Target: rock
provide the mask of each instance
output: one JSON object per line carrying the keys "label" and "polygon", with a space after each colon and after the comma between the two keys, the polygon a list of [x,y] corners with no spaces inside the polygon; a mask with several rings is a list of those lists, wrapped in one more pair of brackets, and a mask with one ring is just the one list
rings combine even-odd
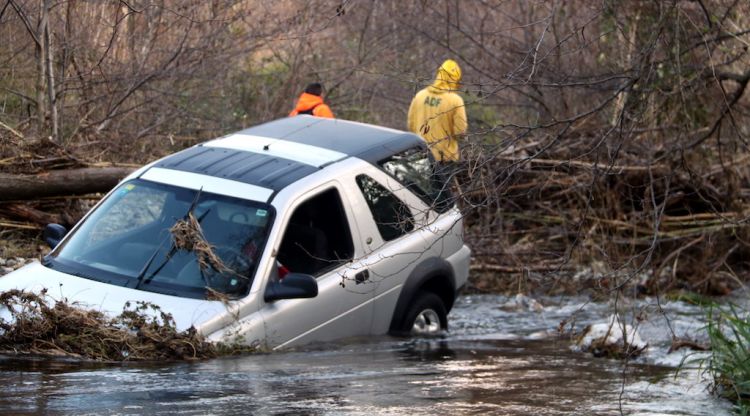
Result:
{"label": "rock", "polygon": [[0,258],[0,267],[4,267],[6,264],[6,259],[4,258]]}
{"label": "rock", "polygon": [[7,259],[5,263],[5,266],[11,268],[15,267],[17,263],[18,262],[14,259]]}
{"label": "rock", "polygon": [[537,331],[532,333],[527,336],[526,335],[526,339],[533,340],[543,340],[552,339],[556,337],[557,337],[558,333],[556,331],[548,330],[540,330],[542,331]]}
{"label": "rock", "polygon": [[16,267],[18,267],[22,266],[27,263],[27,261],[26,259],[21,257],[16,257],[18,258],[15,258],[16,263]]}
{"label": "rock", "polygon": [[631,357],[637,356],[645,350],[648,346],[641,338],[637,331],[633,326],[622,323],[617,315],[612,314],[607,323],[599,323],[590,325],[586,327],[576,341],[572,348],[578,351],[589,352],[598,357],[603,356],[616,358]]}
{"label": "rock", "polygon": [[543,310],[543,306],[536,300],[521,293],[518,293],[513,300],[507,302],[500,306],[501,309],[508,311],[527,311],[540,312]]}
{"label": "rock", "polygon": [[4,267],[0,267],[0,274],[4,275],[9,273],[15,270],[11,267],[3,266]]}

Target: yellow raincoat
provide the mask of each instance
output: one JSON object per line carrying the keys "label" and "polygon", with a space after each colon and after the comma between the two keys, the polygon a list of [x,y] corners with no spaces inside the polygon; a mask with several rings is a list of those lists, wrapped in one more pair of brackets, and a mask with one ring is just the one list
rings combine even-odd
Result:
{"label": "yellow raincoat", "polygon": [[427,141],[437,161],[446,162],[459,161],[458,138],[467,131],[467,119],[463,99],[455,92],[459,87],[461,79],[461,70],[456,62],[449,59],[444,62],[438,70],[434,83],[416,94],[409,108],[407,121],[409,130],[419,135]]}

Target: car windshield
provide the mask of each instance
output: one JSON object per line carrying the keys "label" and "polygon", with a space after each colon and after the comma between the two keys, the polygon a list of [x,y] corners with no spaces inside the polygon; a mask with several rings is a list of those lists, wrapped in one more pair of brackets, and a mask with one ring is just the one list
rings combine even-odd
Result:
{"label": "car windshield", "polygon": [[193,298],[238,298],[247,294],[272,221],[273,209],[267,204],[150,182],[136,179],[120,185],[46,261],[48,267],[94,280],[149,291]]}

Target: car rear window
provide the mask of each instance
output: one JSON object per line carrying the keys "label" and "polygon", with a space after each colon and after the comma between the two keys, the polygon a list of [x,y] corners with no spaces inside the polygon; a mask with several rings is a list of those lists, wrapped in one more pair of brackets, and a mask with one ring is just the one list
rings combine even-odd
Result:
{"label": "car rear window", "polygon": [[442,174],[434,162],[427,149],[415,147],[387,158],[379,162],[380,167],[387,173],[419,197],[436,211],[440,213],[448,211],[453,205],[453,199],[448,184],[446,175]]}

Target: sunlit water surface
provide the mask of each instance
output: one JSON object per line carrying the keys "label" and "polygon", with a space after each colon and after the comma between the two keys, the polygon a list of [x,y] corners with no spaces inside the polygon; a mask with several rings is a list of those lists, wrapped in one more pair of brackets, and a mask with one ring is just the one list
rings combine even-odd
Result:
{"label": "sunlit water surface", "polygon": [[582,298],[540,299],[545,309],[534,311],[501,308],[510,298],[484,295],[461,297],[451,314],[450,332],[441,338],[408,340],[386,337],[359,339],[306,347],[300,350],[233,357],[194,363],[104,365],[0,359],[0,414],[94,414],[217,414],[437,415],[474,414],[516,415],[598,414],[659,415],[729,415],[732,406],[708,393],[706,376],[698,369],[674,372],[688,352],[667,353],[672,334],[702,339],[702,313],[698,307],[676,302],[657,305],[655,299],[617,305],[629,322],[636,313],[642,318],[638,331],[650,347],[642,357],[626,363],[571,351],[567,339],[551,335],[564,319],[579,330],[589,323],[605,321],[615,308],[612,304],[590,303]]}

